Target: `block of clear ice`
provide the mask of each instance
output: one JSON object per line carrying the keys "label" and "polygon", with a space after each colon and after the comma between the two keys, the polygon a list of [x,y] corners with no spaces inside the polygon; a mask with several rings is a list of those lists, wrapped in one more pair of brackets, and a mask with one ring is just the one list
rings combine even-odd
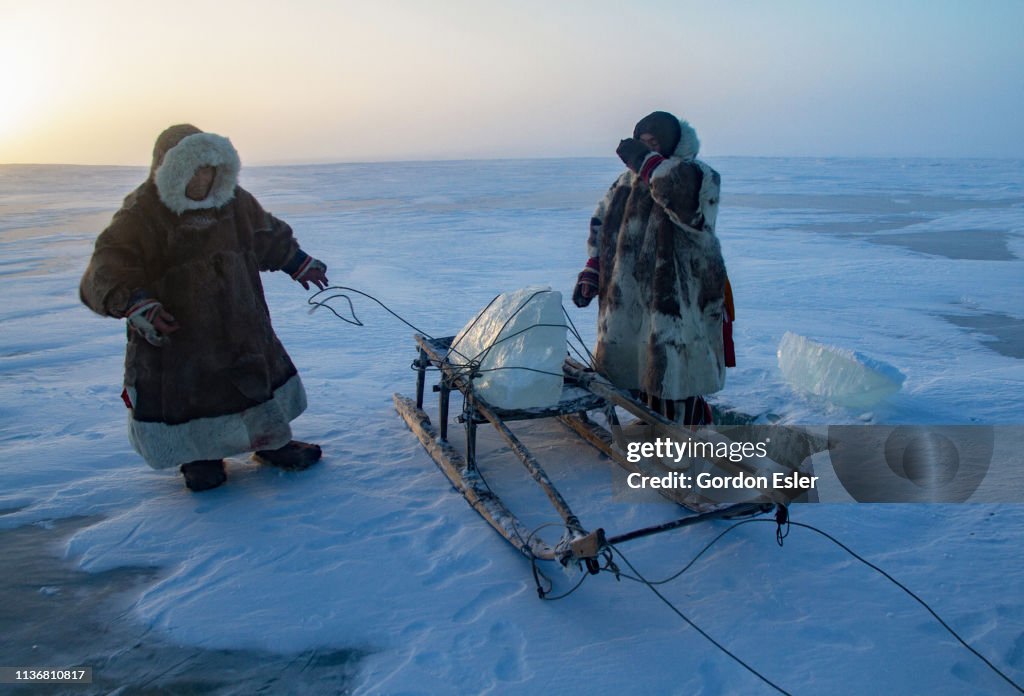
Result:
{"label": "block of clear ice", "polygon": [[453,342],[449,360],[455,364],[477,364],[473,385],[477,393],[490,404],[503,409],[523,409],[554,406],[559,401],[563,384],[562,365],[567,352],[566,323],[563,314],[560,293],[548,287],[535,286],[500,294],[458,333]]}
{"label": "block of clear ice", "polygon": [[794,389],[821,397],[839,406],[856,409],[868,409],[900,390],[906,377],[896,368],[882,361],[873,359],[858,352],[818,342],[788,331],[782,338],[777,351],[778,364],[784,377]]}

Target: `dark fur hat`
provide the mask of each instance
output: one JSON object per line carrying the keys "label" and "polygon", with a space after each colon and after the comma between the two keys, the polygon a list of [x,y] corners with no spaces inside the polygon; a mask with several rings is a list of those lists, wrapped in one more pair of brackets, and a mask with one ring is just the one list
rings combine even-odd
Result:
{"label": "dark fur hat", "polygon": [[679,119],[668,112],[656,111],[642,118],[635,126],[633,137],[637,138],[646,133],[654,136],[658,142],[660,154],[667,157],[674,153],[681,137],[681,127]]}

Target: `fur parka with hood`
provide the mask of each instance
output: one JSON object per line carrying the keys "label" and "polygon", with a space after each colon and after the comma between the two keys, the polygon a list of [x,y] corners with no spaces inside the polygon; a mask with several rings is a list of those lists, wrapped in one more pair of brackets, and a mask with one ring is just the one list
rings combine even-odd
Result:
{"label": "fur parka with hood", "polygon": [[627,169],[613,184],[592,217],[587,251],[599,263],[598,293],[599,309],[595,367],[619,388],[641,391],[664,400],[676,400],[718,392],[725,385],[725,362],[723,344],[723,318],[726,270],[715,228],[719,200],[720,176],[710,167],[696,158],[700,146],[695,131],[686,121],[680,120],[681,135],[674,150],[645,178]]}
{"label": "fur parka with hood", "polygon": [[[180,326],[162,347],[151,345],[133,330],[128,330],[123,397],[130,410],[130,441],[136,450],[153,468],[167,468],[198,460],[214,460],[243,452],[278,448],[291,440],[290,422],[306,409],[306,396],[295,367],[273,330],[259,272],[289,269],[306,258],[287,224],[266,212],[252,195],[237,185],[240,161],[229,140],[186,124],[169,128],[157,139],[149,178],[130,195],[97,240],[94,253],[80,284],[80,298],[90,309],[104,316],[121,317],[141,299],[157,299]],[[197,168],[213,165],[217,173],[206,199],[195,201],[185,195],[186,187]]]}

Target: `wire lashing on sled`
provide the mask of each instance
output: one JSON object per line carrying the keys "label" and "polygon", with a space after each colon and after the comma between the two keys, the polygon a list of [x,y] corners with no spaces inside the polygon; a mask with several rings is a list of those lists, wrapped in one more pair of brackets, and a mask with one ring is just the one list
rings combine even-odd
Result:
{"label": "wire lashing on sled", "polygon": [[[587,346],[579,331],[564,307],[561,308],[567,324],[536,323],[506,336],[501,335],[510,322],[519,314],[534,297],[553,290],[539,290],[528,297],[508,318],[497,333],[498,338],[474,356],[466,356],[457,350],[457,343],[450,347],[446,360],[455,354],[460,362],[454,363],[466,377],[474,377],[486,372],[506,370],[522,370],[559,377],[563,374],[522,366],[506,366],[481,369],[480,365],[494,347],[533,329],[546,327],[566,329],[579,347],[569,340],[568,347],[586,365],[593,368],[593,355]],[[351,293],[365,297],[373,301],[398,320],[426,338],[436,340],[432,335],[414,325],[373,295],[347,286],[330,286],[311,295],[307,301],[311,313],[322,307],[326,309],[339,319],[349,324],[361,327],[366,326],[357,315],[351,297],[346,293]],[[348,306],[350,318],[339,313],[330,303],[338,299],[344,299]],[[462,334],[468,334],[475,324],[500,296],[495,296],[484,308]],[[419,369],[415,362],[412,369]],[[328,293],[333,293],[326,297],[320,297]]]}

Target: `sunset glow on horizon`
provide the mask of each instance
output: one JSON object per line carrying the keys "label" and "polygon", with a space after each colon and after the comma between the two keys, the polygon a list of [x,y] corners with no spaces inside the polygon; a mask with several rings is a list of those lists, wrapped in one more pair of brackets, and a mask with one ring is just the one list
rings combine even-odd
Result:
{"label": "sunset glow on horizon", "polygon": [[515,157],[614,156],[615,145],[644,113],[663,108],[692,121],[706,152],[718,155],[1024,157],[1018,122],[1024,100],[1024,2],[906,2],[816,3],[738,3],[712,8],[705,3],[649,1],[626,7],[607,1],[561,3],[382,0],[372,6],[353,2],[157,2],[120,0],[0,2],[0,163],[147,164],[155,136],[168,125],[185,121],[232,138],[247,164]]}

